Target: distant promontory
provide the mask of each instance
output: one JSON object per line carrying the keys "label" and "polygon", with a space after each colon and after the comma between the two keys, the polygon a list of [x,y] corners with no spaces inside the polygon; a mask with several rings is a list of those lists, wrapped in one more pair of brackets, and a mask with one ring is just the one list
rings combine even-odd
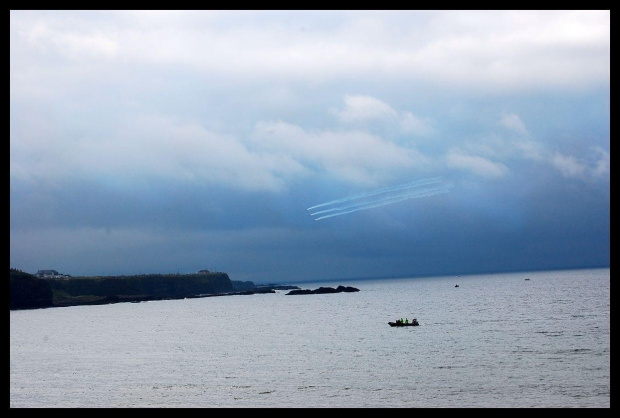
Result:
{"label": "distant promontory", "polygon": [[85,305],[93,305],[123,302],[138,302],[156,300],[179,299],[231,295],[246,295],[262,293],[273,293],[277,290],[298,289],[298,286],[264,285],[256,285],[250,281],[232,281],[226,273],[204,270],[191,274],[151,274],[120,276],[73,277],[61,274],[53,270],[41,270],[35,275],[11,268],[10,273],[10,310]]}

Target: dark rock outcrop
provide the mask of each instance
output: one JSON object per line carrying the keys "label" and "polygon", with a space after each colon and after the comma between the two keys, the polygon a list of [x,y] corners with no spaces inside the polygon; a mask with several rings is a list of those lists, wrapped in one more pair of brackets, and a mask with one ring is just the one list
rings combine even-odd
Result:
{"label": "dark rock outcrop", "polygon": [[320,287],[314,290],[306,289],[292,290],[285,295],[296,295],[317,294],[339,293],[341,292],[357,292],[360,290],[354,287],[346,286],[341,286],[341,285],[336,288],[328,287]]}

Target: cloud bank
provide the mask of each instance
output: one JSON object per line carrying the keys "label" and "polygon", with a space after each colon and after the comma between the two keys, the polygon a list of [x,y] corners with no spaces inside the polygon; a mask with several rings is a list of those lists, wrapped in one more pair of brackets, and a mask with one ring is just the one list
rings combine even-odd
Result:
{"label": "cloud bank", "polygon": [[[141,271],[196,271],[216,264],[237,279],[276,278],[365,276],[512,268],[598,265],[608,263],[610,179],[610,11],[67,11],[19,10],[10,12],[10,212],[11,266],[28,271],[51,268],[70,274],[131,273]],[[315,223],[305,210],[312,205],[408,182],[442,176],[455,188],[424,199],[411,198]]]}

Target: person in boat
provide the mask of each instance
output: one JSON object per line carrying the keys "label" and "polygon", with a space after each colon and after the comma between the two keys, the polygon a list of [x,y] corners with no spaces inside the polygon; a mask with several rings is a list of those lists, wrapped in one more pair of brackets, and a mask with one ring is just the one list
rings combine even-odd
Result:
{"label": "person in boat", "polygon": [[408,318],[406,318],[405,321],[406,324],[409,324]]}

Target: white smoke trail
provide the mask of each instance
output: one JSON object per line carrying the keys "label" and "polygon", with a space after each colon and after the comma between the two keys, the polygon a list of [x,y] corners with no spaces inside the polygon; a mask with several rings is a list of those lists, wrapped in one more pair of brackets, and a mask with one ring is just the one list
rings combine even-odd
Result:
{"label": "white smoke trail", "polygon": [[315,208],[327,206],[339,203],[343,203],[352,200],[360,199],[377,195],[391,192],[399,190],[407,189],[424,185],[439,183],[442,181],[440,177],[432,178],[420,180],[395,186],[392,186],[344,198],[323,203],[307,208],[308,211]]}
{"label": "white smoke trail", "polygon": [[321,210],[310,214],[310,216],[319,215],[319,214],[345,210],[360,206],[382,202],[401,198],[403,196],[407,196],[411,195],[410,198],[414,198],[418,194],[422,194],[433,191],[453,187],[450,185],[444,185],[440,186],[436,186],[429,188],[419,189],[412,192],[410,188],[400,192],[396,194],[388,194],[387,196],[377,197],[374,198],[369,201],[358,202],[342,206],[333,207],[328,209]]}
{"label": "white smoke trail", "polygon": [[370,209],[414,198],[426,197],[449,192],[452,185],[441,188],[431,189],[426,189],[423,191],[419,191],[416,193],[411,193],[394,196],[390,198],[378,200],[352,206],[350,210],[345,210],[335,213],[315,218],[315,221],[328,218],[364,210]]}

